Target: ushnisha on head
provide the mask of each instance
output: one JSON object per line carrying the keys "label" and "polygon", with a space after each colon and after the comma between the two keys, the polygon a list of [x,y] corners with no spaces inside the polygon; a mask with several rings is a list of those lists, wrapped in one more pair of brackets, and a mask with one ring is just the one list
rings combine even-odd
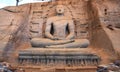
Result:
{"label": "ushnisha on head", "polygon": [[56,9],[57,14],[61,14],[59,15],[64,14],[65,8],[63,5],[58,5],[57,4]]}

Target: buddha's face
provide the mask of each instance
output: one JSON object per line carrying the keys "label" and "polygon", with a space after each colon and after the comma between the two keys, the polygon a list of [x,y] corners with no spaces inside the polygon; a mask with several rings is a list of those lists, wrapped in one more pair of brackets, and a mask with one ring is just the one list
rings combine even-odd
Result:
{"label": "buddha's face", "polygon": [[57,5],[56,8],[56,12],[59,14],[63,14],[64,12],[64,6],[62,5]]}

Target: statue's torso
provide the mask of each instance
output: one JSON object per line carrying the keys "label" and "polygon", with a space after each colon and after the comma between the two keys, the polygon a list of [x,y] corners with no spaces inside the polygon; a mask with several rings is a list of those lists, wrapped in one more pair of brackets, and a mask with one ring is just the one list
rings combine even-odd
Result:
{"label": "statue's torso", "polygon": [[55,37],[62,38],[64,39],[66,36],[66,28],[68,23],[66,22],[68,21],[62,20],[60,21],[53,22],[54,34]]}
{"label": "statue's torso", "polygon": [[67,18],[63,16],[64,17],[56,17],[58,16],[54,17],[53,18],[52,22],[53,20],[52,24],[53,23],[54,34],[53,35],[58,38],[64,39],[66,37],[67,33],[66,34],[67,30],[67,28],[66,30],[68,23],[69,25],[69,19],[67,19]]}

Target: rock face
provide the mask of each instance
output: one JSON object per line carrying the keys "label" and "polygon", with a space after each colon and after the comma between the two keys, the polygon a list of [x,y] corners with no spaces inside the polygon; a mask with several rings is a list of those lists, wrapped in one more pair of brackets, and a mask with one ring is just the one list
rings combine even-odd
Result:
{"label": "rock face", "polygon": [[120,51],[119,53],[120,41],[120,20],[119,22],[120,16],[120,4],[119,0],[63,0],[65,1],[59,0],[55,0],[57,1],[42,3],[36,3],[23,5],[16,7],[7,7],[0,10],[0,49],[3,53],[3,56],[7,57],[7,56],[11,55],[11,52],[15,52],[20,49],[23,49],[31,47],[30,44],[30,38],[33,37],[39,37],[43,38],[44,36],[44,31],[47,18],[54,16],[56,14],[55,11],[55,6],[59,4],[61,4],[65,5],[65,16],[68,16],[73,19],[73,20],[75,24],[75,31],[76,39],[89,39],[91,44],[90,47],[101,57],[103,61],[102,63],[106,63],[111,61],[113,58],[114,57],[119,57]]}

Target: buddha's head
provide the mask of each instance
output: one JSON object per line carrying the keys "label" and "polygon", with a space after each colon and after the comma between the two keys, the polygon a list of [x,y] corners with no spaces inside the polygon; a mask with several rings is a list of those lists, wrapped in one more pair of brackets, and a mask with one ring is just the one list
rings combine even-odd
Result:
{"label": "buddha's head", "polygon": [[62,5],[57,5],[56,8],[56,12],[59,14],[63,14],[64,12],[64,6]]}

